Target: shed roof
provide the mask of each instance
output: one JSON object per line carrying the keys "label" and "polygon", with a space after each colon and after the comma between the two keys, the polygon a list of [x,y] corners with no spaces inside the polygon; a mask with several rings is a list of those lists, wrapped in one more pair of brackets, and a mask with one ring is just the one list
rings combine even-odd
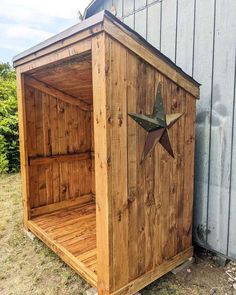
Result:
{"label": "shed roof", "polygon": [[140,35],[122,22],[119,19],[109,12],[105,10],[98,13],[85,20],[80,23],[75,25],[37,45],[17,55],[13,58],[13,62],[16,67],[20,60],[25,58],[29,56],[35,55],[36,59],[38,53],[46,48],[51,46],[58,42],[63,43],[66,39],[78,34],[85,30],[90,28],[100,23],[103,23],[105,18],[111,22],[116,25],[126,33],[140,44],[140,46],[145,46],[145,47],[178,72],[188,80],[192,82],[196,87],[201,85],[196,81],[173,62],[167,57],[149,43]]}

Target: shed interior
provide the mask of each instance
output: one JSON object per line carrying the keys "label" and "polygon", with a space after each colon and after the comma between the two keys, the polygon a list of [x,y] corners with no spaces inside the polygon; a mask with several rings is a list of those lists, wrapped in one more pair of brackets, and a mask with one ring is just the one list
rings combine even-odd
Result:
{"label": "shed interior", "polygon": [[35,227],[46,244],[50,243],[58,248],[82,268],[84,272],[96,276],[97,259],[96,254],[96,218],[95,195],[94,166],[93,97],[92,74],[92,58],[91,51],[62,61],[44,66],[28,72],[23,77],[25,94],[27,135],[27,145],[29,160],[29,206],[31,227]]}

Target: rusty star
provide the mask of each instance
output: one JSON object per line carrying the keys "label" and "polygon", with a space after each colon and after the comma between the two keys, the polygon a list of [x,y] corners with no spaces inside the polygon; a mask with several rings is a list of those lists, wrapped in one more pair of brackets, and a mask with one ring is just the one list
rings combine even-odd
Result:
{"label": "rusty star", "polygon": [[168,131],[184,113],[166,114],[164,110],[163,101],[161,94],[161,84],[159,83],[156,96],[156,100],[154,104],[153,113],[150,115],[139,114],[133,113],[129,113],[129,116],[139,124],[143,128],[148,132],[145,143],[142,155],[141,162],[142,163],[150,152],[154,149],[155,145],[159,142],[168,153],[174,158],[174,154],[171,145],[169,136]]}

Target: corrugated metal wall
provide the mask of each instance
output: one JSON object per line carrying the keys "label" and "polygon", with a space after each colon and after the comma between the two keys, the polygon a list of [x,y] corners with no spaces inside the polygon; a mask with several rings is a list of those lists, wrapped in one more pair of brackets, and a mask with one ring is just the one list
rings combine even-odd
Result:
{"label": "corrugated metal wall", "polygon": [[113,3],[117,10],[117,16],[170,58],[185,71],[202,84],[201,91],[201,99],[197,105],[196,156],[195,185],[194,228],[194,239],[199,244],[230,257],[236,259],[236,121],[235,117],[236,69],[236,0],[164,0],[160,1],[144,0],[111,0],[99,1],[88,11],[88,15],[104,9],[110,10]]}

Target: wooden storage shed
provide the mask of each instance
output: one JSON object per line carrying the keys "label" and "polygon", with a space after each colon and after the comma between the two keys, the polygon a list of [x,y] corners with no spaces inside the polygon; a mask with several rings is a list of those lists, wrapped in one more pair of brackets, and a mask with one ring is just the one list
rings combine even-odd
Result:
{"label": "wooden storage shed", "polygon": [[[196,100],[199,96],[199,84],[149,44],[140,36],[122,23],[108,12],[101,12],[96,15],[19,55],[14,58],[17,75],[21,161],[21,170],[23,185],[24,223],[25,228],[31,231],[92,285],[98,288],[98,294],[132,294],[161,276],[192,256],[192,217],[195,123],[195,110]],[[147,133],[137,118],[150,114],[159,113],[164,103],[163,122],[165,131],[171,142],[164,140],[163,136],[154,140],[153,145],[145,159],[142,158]],[[172,145],[174,158],[168,155]],[[177,121],[176,113],[182,115]]]}

